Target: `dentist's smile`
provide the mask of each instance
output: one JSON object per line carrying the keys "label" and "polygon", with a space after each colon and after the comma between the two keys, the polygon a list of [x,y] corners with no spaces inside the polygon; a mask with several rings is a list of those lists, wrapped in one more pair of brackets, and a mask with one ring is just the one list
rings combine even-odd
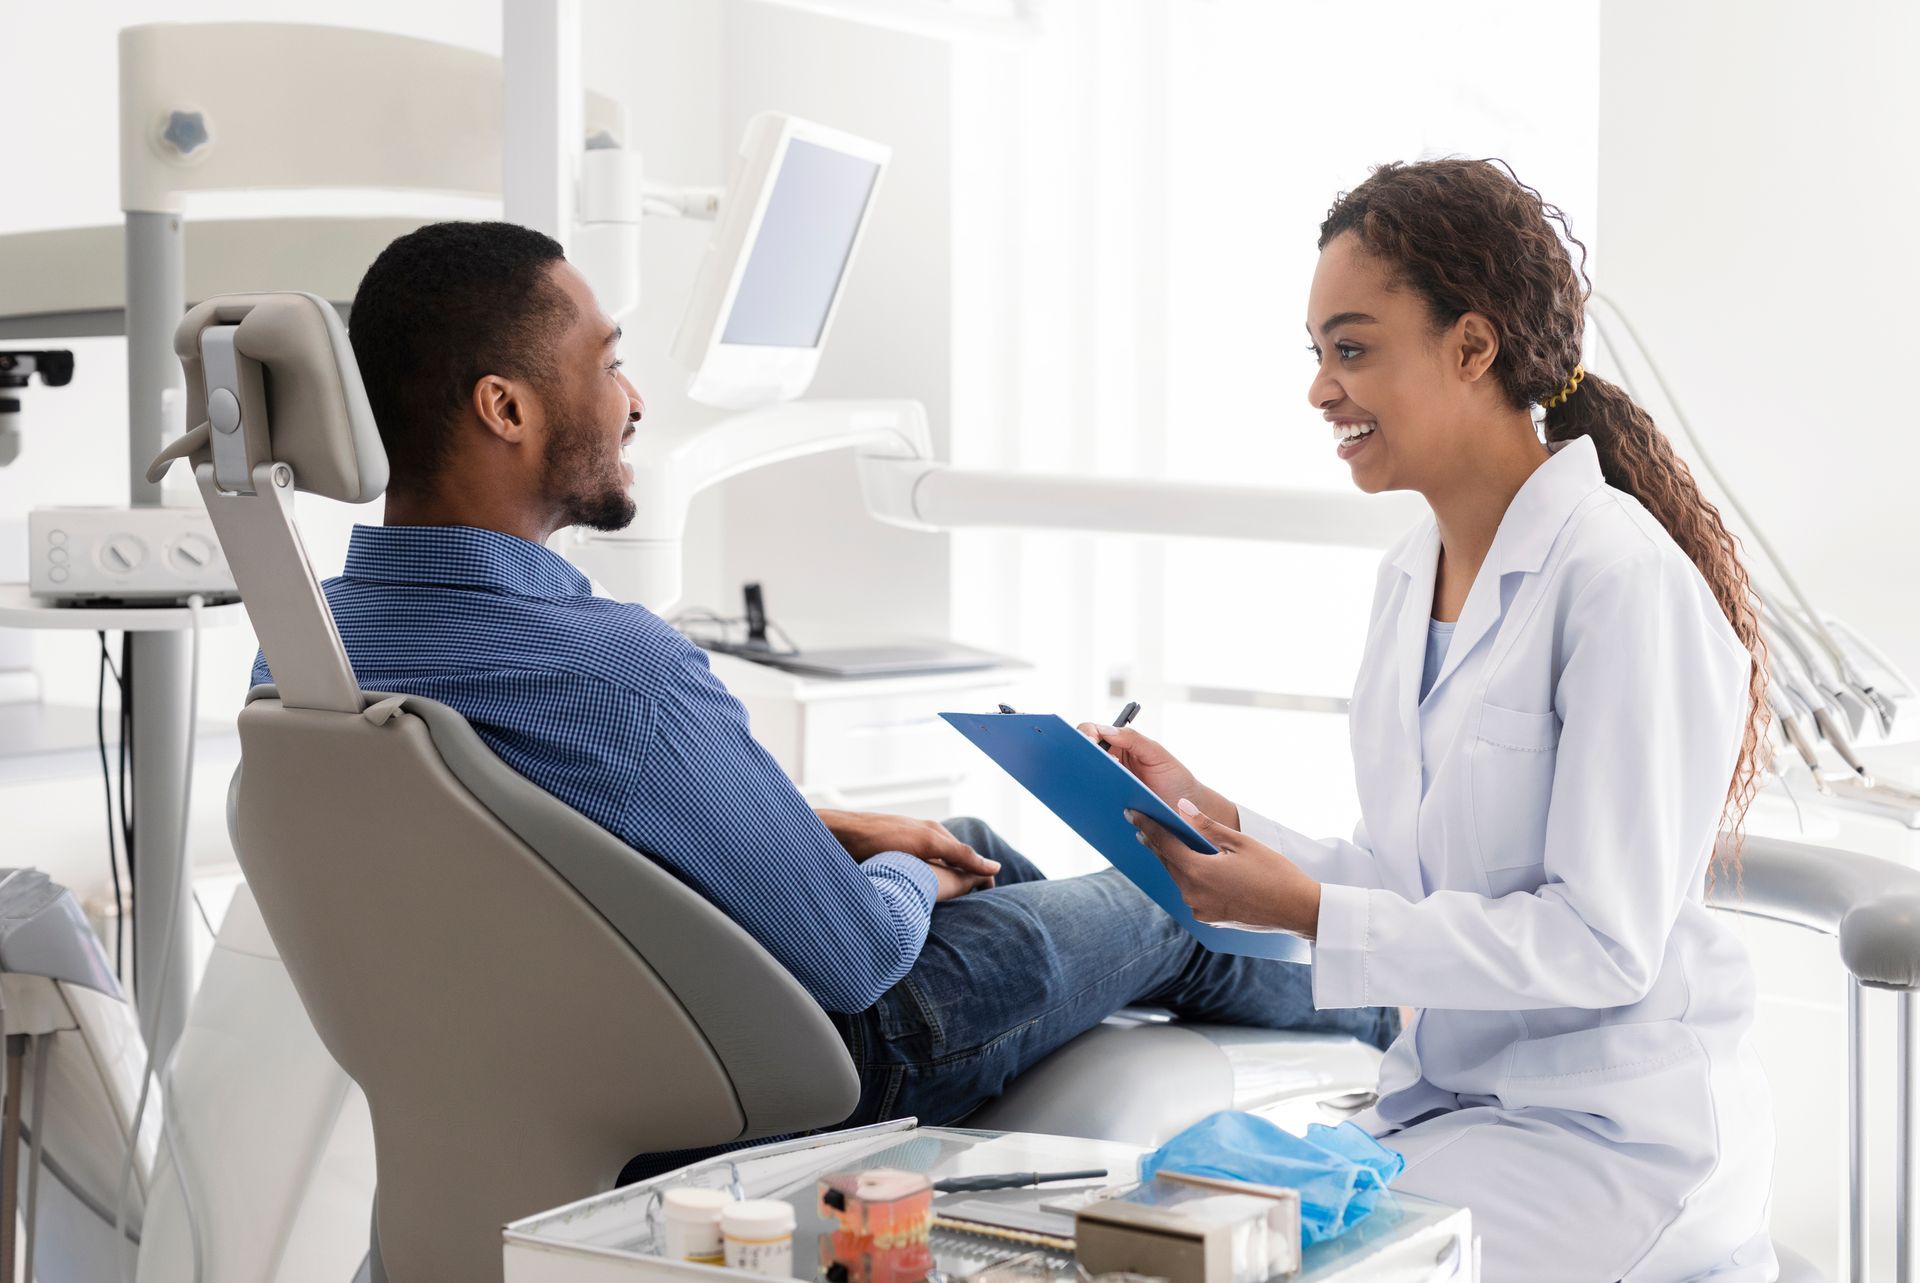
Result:
{"label": "dentist's smile", "polygon": [[1329,420],[1337,445],[1337,453],[1342,460],[1351,460],[1367,446],[1377,429],[1377,423],[1367,420],[1333,418]]}

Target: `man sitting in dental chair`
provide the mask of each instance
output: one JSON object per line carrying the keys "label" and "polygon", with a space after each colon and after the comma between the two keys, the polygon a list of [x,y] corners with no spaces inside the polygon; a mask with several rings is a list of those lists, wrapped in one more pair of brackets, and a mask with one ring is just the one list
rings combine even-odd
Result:
{"label": "man sitting in dental chair", "polygon": [[[396,239],[367,271],[353,303],[349,333],[392,468],[383,525],[355,527],[343,574],[323,586],[361,686],[429,697],[457,709],[505,763],[674,872],[750,932],[832,1015],[860,1072],[862,1094],[850,1124],[913,1115],[930,1124],[959,1120],[1049,1053],[1127,1004],[1160,1004],[1197,1021],[1348,1032],[1383,1048],[1399,1029],[1392,1010],[1315,1011],[1306,967],[1208,952],[1116,871],[1052,882],[977,819],[935,823],[811,809],[750,732],[742,707],[710,672],[704,653],[643,606],[593,596],[588,579],[544,544],[570,524],[616,531],[636,514],[621,446],[640,426],[644,405],[615,358],[620,333],[552,239],[509,223],[442,223]],[[629,1178],[677,1160],[630,1164]],[[261,657],[252,681],[273,680]]]}

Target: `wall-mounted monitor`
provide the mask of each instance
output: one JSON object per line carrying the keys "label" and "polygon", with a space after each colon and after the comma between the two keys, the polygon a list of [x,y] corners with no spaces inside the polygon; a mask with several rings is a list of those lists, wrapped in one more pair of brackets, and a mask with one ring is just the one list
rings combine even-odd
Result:
{"label": "wall-mounted monitor", "polygon": [[673,347],[673,356],[690,370],[689,396],[702,403],[730,409],[752,408],[800,397],[812,380],[891,152],[888,147],[781,113],[762,113],[751,120]]}

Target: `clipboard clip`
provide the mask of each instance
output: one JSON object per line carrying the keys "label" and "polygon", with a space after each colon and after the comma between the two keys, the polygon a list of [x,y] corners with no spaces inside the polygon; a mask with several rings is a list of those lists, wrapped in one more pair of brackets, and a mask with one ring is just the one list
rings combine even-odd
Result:
{"label": "clipboard clip", "polygon": [[1015,714],[1016,710],[1011,706],[1005,703],[1000,703],[996,705],[998,714]]}

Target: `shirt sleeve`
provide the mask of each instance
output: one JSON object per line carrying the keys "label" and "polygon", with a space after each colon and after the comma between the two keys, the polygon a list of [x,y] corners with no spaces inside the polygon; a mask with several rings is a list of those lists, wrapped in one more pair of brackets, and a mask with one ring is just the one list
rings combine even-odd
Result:
{"label": "shirt sleeve", "polygon": [[750,731],[744,709],[711,672],[703,655],[689,647],[669,680],[652,697],[651,723],[626,811],[623,837],[664,864],[751,934],[830,1012],[863,1012],[909,971],[924,942],[938,886],[933,872],[922,860],[901,853],[884,853],[857,864],[832,835]]}
{"label": "shirt sleeve", "polygon": [[1387,890],[1323,886],[1315,959],[1315,1002],[1320,1008],[1397,1004],[1479,1010],[1520,1010],[1554,1006],[1599,1010],[1638,1002],[1657,980],[1675,921],[1686,899],[1699,896],[1741,742],[1747,706],[1747,656],[1717,617],[1717,606],[1689,567],[1666,555],[1628,558],[1590,580],[1567,611],[1564,660],[1553,700],[1562,725],[1548,805],[1542,887],[1497,898],[1448,889],[1413,902]]}

